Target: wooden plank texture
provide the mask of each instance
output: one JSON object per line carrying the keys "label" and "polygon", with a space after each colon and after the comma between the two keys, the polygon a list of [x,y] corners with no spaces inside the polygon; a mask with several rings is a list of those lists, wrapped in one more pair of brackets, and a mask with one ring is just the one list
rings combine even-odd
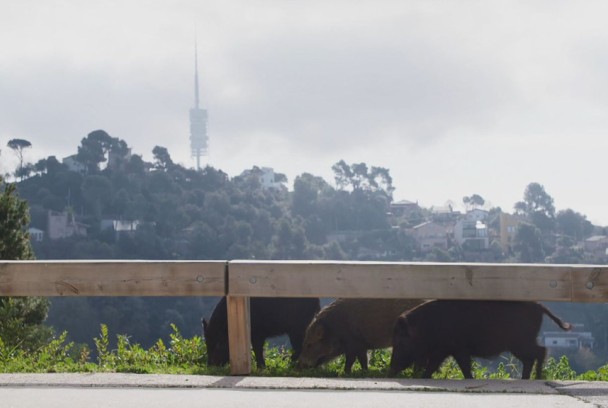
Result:
{"label": "wooden plank texture", "polygon": [[55,261],[0,261],[0,296],[221,296],[225,295],[225,261]]}
{"label": "wooden plank texture", "polygon": [[572,301],[577,302],[608,302],[608,267],[603,267],[597,266],[583,269],[578,269],[573,271],[573,286],[572,290],[573,294]]}
{"label": "wooden plank texture", "polygon": [[[516,300],[573,301],[573,275],[586,277],[589,273],[599,274],[593,290],[585,292],[584,301],[595,302],[606,302],[607,290],[606,274],[608,266],[568,265],[494,264],[442,264],[408,263],[325,262],[283,261],[271,262],[233,261],[229,263],[228,284],[230,294],[241,296],[275,296],[284,297],[307,296],[317,297],[424,298]],[[577,299],[583,299],[582,290],[577,290]]]}
{"label": "wooden plank texture", "polygon": [[227,303],[230,363],[231,375],[248,375],[251,371],[251,346],[250,313],[250,297],[241,297],[227,296]]}

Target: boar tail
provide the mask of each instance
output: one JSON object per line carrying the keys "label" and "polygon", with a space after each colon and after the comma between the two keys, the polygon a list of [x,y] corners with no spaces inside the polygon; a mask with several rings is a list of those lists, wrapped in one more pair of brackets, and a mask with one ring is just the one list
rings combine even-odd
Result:
{"label": "boar tail", "polygon": [[572,329],[572,325],[570,323],[562,321],[562,320],[551,312],[548,308],[541,304],[538,305],[540,305],[543,312],[545,314],[550,318],[562,329],[566,331],[570,331]]}

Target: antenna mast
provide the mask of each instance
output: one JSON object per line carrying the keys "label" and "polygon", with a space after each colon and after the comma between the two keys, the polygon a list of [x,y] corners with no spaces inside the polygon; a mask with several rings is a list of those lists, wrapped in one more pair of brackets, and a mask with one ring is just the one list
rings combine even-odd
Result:
{"label": "antenna mast", "polygon": [[197,171],[200,171],[200,160],[202,156],[207,156],[208,152],[207,117],[208,118],[206,109],[200,109],[198,70],[198,63],[197,42],[195,37],[194,68],[194,107],[190,111],[190,138],[191,156],[196,159],[196,167]]}

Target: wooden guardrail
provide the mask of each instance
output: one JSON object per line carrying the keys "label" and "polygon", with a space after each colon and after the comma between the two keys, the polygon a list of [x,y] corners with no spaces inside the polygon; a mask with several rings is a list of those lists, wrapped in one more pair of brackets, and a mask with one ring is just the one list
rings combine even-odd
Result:
{"label": "wooden guardrail", "polygon": [[592,265],[397,263],[300,261],[0,261],[0,296],[227,296],[231,373],[236,375],[249,374],[251,370],[249,297],[322,297],[389,298],[527,300],[578,302],[608,302],[608,266]]}
{"label": "wooden guardrail", "polygon": [[504,264],[403,263],[279,261],[231,261],[228,270],[228,313],[231,371],[235,375],[249,374],[251,370],[251,361],[249,327],[249,297],[335,297],[368,298],[469,299],[488,300],[533,300],[579,302],[608,302],[608,266],[588,265]]}
{"label": "wooden guardrail", "polygon": [[226,292],[227,261],[0,261],[0,296],[224,296]]}

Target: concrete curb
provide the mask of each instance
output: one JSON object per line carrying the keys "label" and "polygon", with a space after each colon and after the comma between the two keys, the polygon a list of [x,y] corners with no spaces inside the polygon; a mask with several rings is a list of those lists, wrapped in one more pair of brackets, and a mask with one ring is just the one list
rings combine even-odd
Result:
{"label": "concrete curb", "polygon": [[[508,394],[513,395],[546,396],[549,401],[556,401],[549,398],[570,397],[595,407],[608,407],[608,382],[564,381],[496,380],[440,380],[369,378],[365,379],[252,377],[134,374],[112,373],[18,374],[0,374],[0,391],[13,392],[20,389],[25,390],[36,389],[57,390],[69,388],[80,389],[93,388],[109,390],[127,389],[222,390],[253,391],[257,390],[298,391],[314,391],[397,392],[411,393],[412,398],[422,392],[432,394],[447,393],[477,395],[481,394],[490,395]],[[580,406],[575,404],[563,406]]]}
{"label": "concrete curb", "polygon": [[558,387],[574,389],[573,387],[588,389],[587,383],[570,383],[516,380],[434,380],[412,379],[348,379],[326,378],[260,377],[172,375],[105,373],[28,374],[0,374],[0,387],[95,387],[118,388],[185,388],[252,389],[303,390],[309,389],[322,390],[413,391],[475,393],[513,393],[536,394],[559,394]]}

